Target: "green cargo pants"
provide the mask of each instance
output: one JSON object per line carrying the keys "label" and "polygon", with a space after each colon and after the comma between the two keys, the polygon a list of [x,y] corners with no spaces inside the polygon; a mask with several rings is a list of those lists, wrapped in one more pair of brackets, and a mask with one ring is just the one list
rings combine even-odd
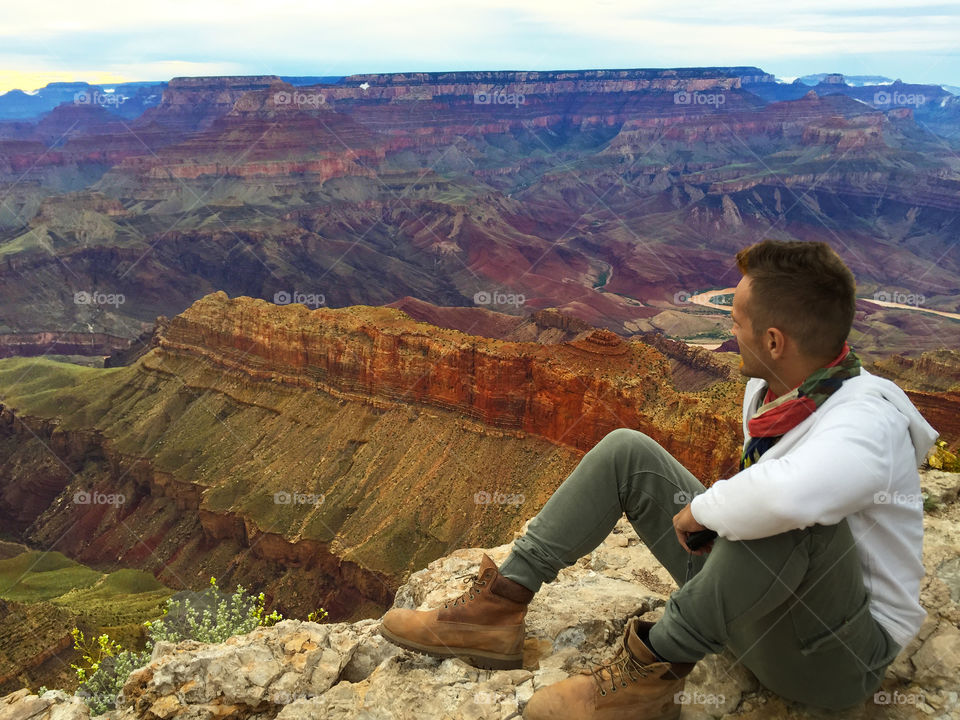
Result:
{"label": "green cargo pants", "polygon": [[765,687],[790,700],[834,710],[858,705],[875,692],[900,648],[871,614],[855,542],[846,520],[831,526],[817,525],[760,539],[737,541],[717,538],[710,553],[698,556],[687,553],[677,540],[671,518],[706,488],[659,444],[641,432],[623,428],[610,433],[591,449],[540,510],[500,568],[501,573],[534,591],[602,543],[624,512],[638,535],[681,587],[670,596],[662,617],[650,632],[651,643],[660,655],[674,662],[692,662],[728,647]]}

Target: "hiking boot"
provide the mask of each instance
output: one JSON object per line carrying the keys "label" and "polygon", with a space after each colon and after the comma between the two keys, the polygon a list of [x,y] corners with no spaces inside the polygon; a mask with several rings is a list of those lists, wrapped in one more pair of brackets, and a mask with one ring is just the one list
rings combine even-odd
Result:
{"label": "hiking boot", "polygon": [[423,611],[395,608],[388,611],[382,618],[380,632],[383,637],[402,648],[440,658],[456,657],[473,666],[485,669],[519,669],[522,665],[524,634],[524,620],[533,591],[499,574],[497,565],[484,553],[478,572],[464,579],[472,586],[459,597],[434,610]]}
{"label": "hiking boot", "polygon": [[617,654],[612,660],[581,672],[562,681],[541,689],[533,694],[522,713],[525,720],[674,720],[679,717],[682,707],[682,694],[686,676],[696,663],[674,663],[659,661],[639,635],[638,630],[645,636],[653,624],[634,617],[628,622]]}

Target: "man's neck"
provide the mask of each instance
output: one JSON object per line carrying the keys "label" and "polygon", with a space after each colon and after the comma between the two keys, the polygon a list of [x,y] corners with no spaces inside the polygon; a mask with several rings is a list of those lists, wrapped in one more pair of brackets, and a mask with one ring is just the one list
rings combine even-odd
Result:
{"label": "man's neck", "polygon": [[769,393],[773,396],[771,400],[789,392],[798,387],[812,374],[817,370],[825,366],[828,361],[821,363],[811,362],[800,364],[791,369],[784,369],[765,379],[767,383]]}
{"label": "man's neck", "polygon": [[789,367],[775,368],[770,377],[765,378],[768,388],[768,392],[771,396],[768,401],[790,392],[801,385],[810,375],[836,361],[839,357],[817,360],[795,357]]}

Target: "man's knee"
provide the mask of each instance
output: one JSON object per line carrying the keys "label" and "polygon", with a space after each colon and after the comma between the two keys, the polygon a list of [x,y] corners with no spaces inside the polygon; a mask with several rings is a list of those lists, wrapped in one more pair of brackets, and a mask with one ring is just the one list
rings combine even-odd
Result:
{"label": "man's knee", "polygon": [[[669,476],[672,485],[679,483],[686,487],[690,484],[688,480],[692,477],[663,446],[650,436],[640,431],[627,428],[618,428],[606,434],[591,451],[607,460],[615,463],[628,474],[637,471],[647,471],[663,476]],[[699,485],[699,480],[692,484]]]}
{"label": "man's knee", "polygon": [[619,456],[625,453],[635,452],[639,449],[649,449],[653,446],[658,446],[655,440],[642,432],[628,428],[617,428],[607,433],[593,448],[604,454],[609,454],[613,456]]}

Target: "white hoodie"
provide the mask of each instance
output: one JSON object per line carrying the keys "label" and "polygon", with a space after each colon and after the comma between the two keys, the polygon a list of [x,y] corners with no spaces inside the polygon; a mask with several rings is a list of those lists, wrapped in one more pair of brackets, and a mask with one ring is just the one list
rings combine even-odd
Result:
{"label": "white hoodie", "polygon": [[[728,479],[720,479],[690,503],[695,520],[731,541],[761,538],[816,524],[831,525],[846,517],[857,546],[872,614],[902,649],[918,631],[926,615],[918,599],[924,568],[922,563],[923,511],[918,468],[938,436],[897,385],[862,369],[860,375],[849,379],[810,416],[782,436],[757,462]],[[747,423],[761,403],[768,387],[764,380],[751,377],[746,386],[743,414],[745,445],[750,439]]]}

